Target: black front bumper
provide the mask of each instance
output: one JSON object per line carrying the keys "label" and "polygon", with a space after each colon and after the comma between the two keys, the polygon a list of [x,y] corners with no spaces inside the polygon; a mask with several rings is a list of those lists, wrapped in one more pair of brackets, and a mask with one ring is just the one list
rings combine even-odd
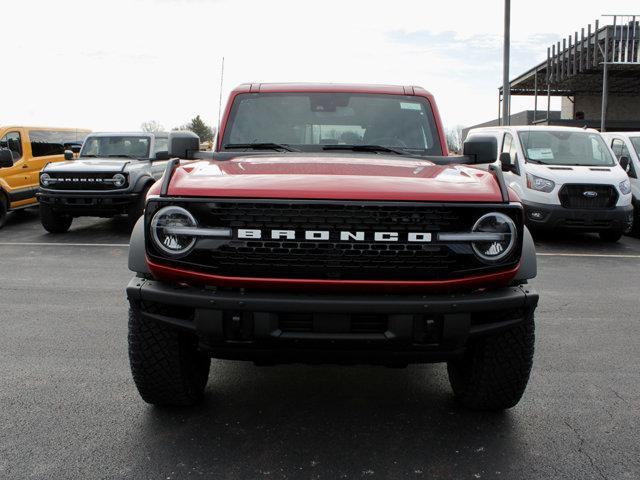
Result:
{"label": "black front bumper", "polygon": [[114,193],[102,191],[92,191],[84,193],[70,193],[57,191],[55,192],[41,189],[37,194],[38,199],[41,204],[45,204],[51,207],[56,213],[67,214],[73,216],[88,216],[109,217],[121,214],[127,214],[130,208],[137,202],[140,197],[140,193]]}
{"label": "black front bumper", "polygon": [[461,354],[470,337],[491,333],[514,326],[533,315],[538,299],[538,294],[526,285],[510,287],[484,292],[433,295],[323,294],[227,291],[172,285],[134,277],[126,288],[130,306],[148,320],[156,321],[197,334],[202,348],[217,358],[248,360],[270,363],[297,361],[308,362],[401,364],[444,361]]}
{"label": "black front bumper", "polygon": [[630,226],[633,218],[633,209],[632,205],[607,209],[574,209],[566,208],[560,205],[552,205],[527,202],[523,202],[526,223],[529,228],[536,229],[563,229],[580,230],[586,232],[596,232],[616,230],[624,230]]}

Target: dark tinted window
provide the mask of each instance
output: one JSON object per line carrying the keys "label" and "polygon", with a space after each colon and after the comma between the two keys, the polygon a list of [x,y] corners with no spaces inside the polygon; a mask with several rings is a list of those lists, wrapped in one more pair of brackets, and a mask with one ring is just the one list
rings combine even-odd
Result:
{"label": "dark tinted window", "polygon": [[338,93],[276,93],[270,94],[241,94],[234,100],[228,125],[223,137],[223,145],[250,143],[271,143],[288,144],[304,151],[319,151],[322,145],[376,145],[404,149],[416,154],[441,155],[442,151],[432,110],[426,99],[414,96]]}
{"label": "dark tinted window", "polygon": [[36,157],[52,155],[62,155],[65,149],[69,149],[74,145],[81,146],[87,134],[86,132],[63,131],[49,130],[29,130],[29,140],[31,144],[32,156]]}
{"label": "dark tinted window", "polygon": [[0,140],[0,148],[8,148],[12,153],[14,161],[20,159],[22,156],[22,148],[21,137],[19,132],[9,132],[3,136]]}

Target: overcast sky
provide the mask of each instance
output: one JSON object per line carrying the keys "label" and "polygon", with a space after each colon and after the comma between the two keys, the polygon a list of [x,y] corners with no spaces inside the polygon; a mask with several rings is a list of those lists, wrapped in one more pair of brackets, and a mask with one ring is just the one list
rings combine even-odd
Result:
{"label": "overcast sky", "polygon": [[[497,89],[501,82],[503,0],[463,1],[256,0],[81,0],[23,0],[3,5],[2,37],[5,46],[1,78],[0,125],[19,124],[84,127],[96,130],[138,130],[142,121],[157,120],[168,129],[184,123],[197,114],[213,125],[217,120],[221,56],[225,57],[223,100],[234,86],[246,82],[280,82],[303,81],[411,84],[423,86],[435,94],[445,125],[469,125],[494,118],[497,113]],[[535,2],[516,0],[512,2],[512,78],[546,58],[546,47],[593,21],[604,13],[640,14],[639,0],[614,0],[607,2],[584,0],[539,0]],[[533,107],[533,99],[519,99],[512,104],[512,112]]]}

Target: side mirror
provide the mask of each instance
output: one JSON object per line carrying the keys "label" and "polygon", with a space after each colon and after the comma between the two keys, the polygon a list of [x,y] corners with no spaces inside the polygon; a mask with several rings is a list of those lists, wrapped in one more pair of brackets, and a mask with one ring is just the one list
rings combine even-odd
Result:
{"label": "side mirror", "polygon": [[623,170],[628,173],[630,170],[630,161],[629,157],[625,156],[621,156],[619,160],[619,163]]}
{"label": "side mirror", "polygon": [[79,145],[75,145],[71,146],[71,151],[75,154],[79,154],[81,149],[81,146]]}
{"label": "side mirror", "polygon": [[14,164],[13,156],[11,150],[2,148],[0,148],[0,168],[3,168],[12,167]]}
{"label": "side mirror", "polygon": [[200,150],[200,140],[197,134],[190,131],[172,131],[168,137],[168,153],[171,158],[189,159],[194,157],[192,155]]}
{"label": "side mirror", "polygon": [[169,152],[167,151],[157,151],[155,155],[155,160],[169,160],[170,158]]}
{"label": "side mirror", "polygon": [[472,138],[464,142],[463,149],[463,154],[471,159],[471,163],[475,164],[494,163],[497,157],[497,142],[494,136],[473,136]]}
{"label": "side mirror", "polygon": [[512,163],[511,154],[507,152],[502,152],[499,157],[499,159],[501,166],[503,172],[514,172],[516,168],[516,166]]}
{"label": "side mirror", "polygon": [[72,155],[74,155],[72,150],[65,150],[64,153],[64,159],[67,160],[73,160],[74,156]]}

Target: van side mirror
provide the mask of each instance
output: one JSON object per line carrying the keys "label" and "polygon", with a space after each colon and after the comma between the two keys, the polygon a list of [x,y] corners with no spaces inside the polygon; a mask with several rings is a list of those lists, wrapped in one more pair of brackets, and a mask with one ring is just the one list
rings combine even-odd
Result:
{"label": "van side mirror", "polygon": [[79,154],[81,149],[81,146],[79,145],[72,145],[71,147],[71,151],[75,154]]}
{"label": "van side mirror", "polygon": [[630,161],[629,157],[625,156],[621,156],[619,160],[619,163],[623,170],[628,173],[630,170]]}
{"label": "van side mirror", "polygon": [[168,153],[171,158],[189,159],[193,158],[193,155],[200,150],[200,140],[197,134],[190,131],[173,131],[169,133],[168,140]]}
{"label": "van side mirror", "polygon": [[516,166],[512,163],[511,154],[508,152],[502,152],[499,157],[499,159],[501,166],[503,172],[515,172],[516,168]]}
{"label": "van side mirror", "polygon": [[157,151],[155,155],[155,160],[169,160],[170,158],[169,152],[167,151]]}
{"label": "van side mirror", "polygon": [[495,137],[491,136],[473,136],[472,138],[464,142],[463,149],[463,155],[467,156],[471,159],[471,163],[476,164],[492,163],[496,161],[497,155],[497,141]]}
{"label": "van side mirror", "polygon": [[11,150],[3,148],[0,148],[0,168],[4,168],[11,167],[14,165],[13,156]]}
{"label": "van side mirror", "polygon": [[67,160],[73,160],[74,156],[72,155],[74,155],[72,150],[65,150],[64,153],[64,159]]}

